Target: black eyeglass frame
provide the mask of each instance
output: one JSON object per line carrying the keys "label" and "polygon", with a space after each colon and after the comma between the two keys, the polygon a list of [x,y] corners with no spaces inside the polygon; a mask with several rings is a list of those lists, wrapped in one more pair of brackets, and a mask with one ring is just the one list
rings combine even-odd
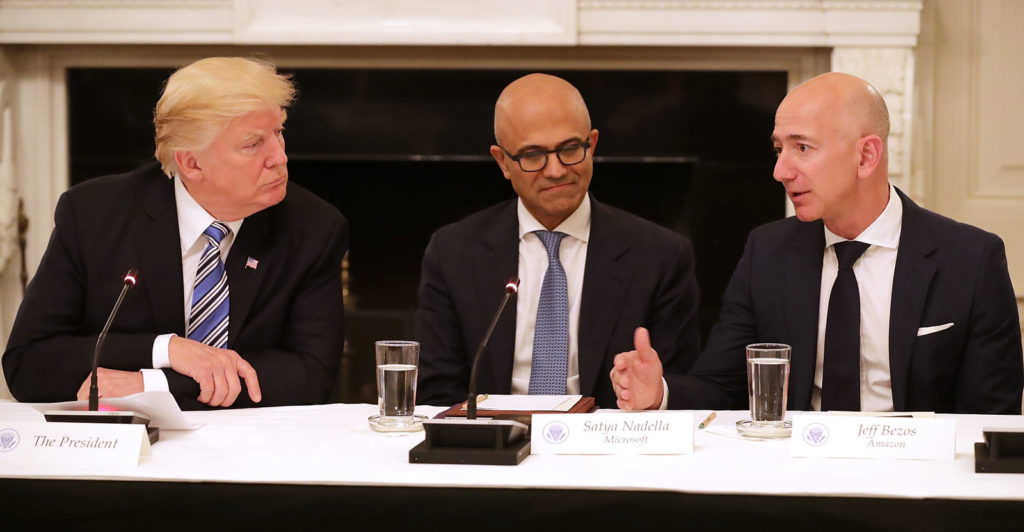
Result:
{"label": "black eyeglass frame", "polygon": [[[517,163],[522,171],[532,173],[543,171],[546,167],[549,161],[550,154],[555,154],[560,163],[564,166],[573,166],[582,163],[586,158],[587,152],[592,146],[590,141],[570,143],[554,149],[545,151],[537,150],[531,150],[515,156],[502,146],[499,146],[509,158]],[[544,164],[539,168],[535,170],[526,170],[522,165],[521,159],[528,154],[539,154],[544,154]],[[562,158],[561,154],[564,149],[579,146],[583,147],[583,154],[579,161],[569,163],[565,162]]]}

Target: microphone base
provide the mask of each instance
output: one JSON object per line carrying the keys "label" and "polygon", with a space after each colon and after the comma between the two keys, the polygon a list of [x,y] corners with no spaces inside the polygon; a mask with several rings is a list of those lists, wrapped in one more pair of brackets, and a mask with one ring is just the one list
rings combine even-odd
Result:
{"label": "microphone base", "polygon": [[44,412],[44,417],[47,422],[84,423],[106,423],[129,424],[141,424],[146,426],[147,433],[151,444],[156,443],[159,439],[159,427],[151,426],[149,416],[133,411],[75,411],[52,410]]}
{"label": "microphone base", "polygon": [[409,463],[493,465],[519,465],[530,453],[530,439],[525,435],[530,427],[517,421],[501,420],[486,420],[445,419],[441,420],[428,420],[423,423],[425,434],[425,440],[409,451]]}

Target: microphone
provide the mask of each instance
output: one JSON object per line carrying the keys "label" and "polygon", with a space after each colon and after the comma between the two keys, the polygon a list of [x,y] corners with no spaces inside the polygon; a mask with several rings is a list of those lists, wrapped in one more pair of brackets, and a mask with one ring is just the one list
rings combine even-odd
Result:
{"label": "microphone", "polygon": [[149,418],[143,414],[132,411],[99,411],[99,398],[97,377],[100,354],[105,340],[110,328],[129,289],[137,284],[137,272],[136,268],[131,268],[123,278],[123,286],[107,320],[98,337],[94,348],[88,405],[88,411],[74,411],[54,410],[44,411],[44,418],[51,422],[106,423],[142,424],[146,426],[146,430],[151,444],[156,442],[159,438],[159,428],[149,425]]}
{"label": "microphone", "polygon": [[474,357],[468,388],[467,409],[467,419],[476,419],[477,415],[477,377],[479,362],[497,323],[512,296],[517,294],[520,281],[517,276],[505,284],[505,294],[501,301],[495,314],[493,317]]}
{"label": "microphone", "polygon": [[467,415],[465,419],[453,418],[424,420],[423,424],[425,435],[424,441],[409,451],[409,463],[473,464],[494,465],[517,465],[530,453],[530,440],[524,437],[529,427],[525,424],[514,420],[477,419],[477,376],[480,359],[494,330],[508,303],[518,293],[519,281],[517,276],[506,283],[504,295],[475,354],[471,370],[466,407]]}
{"label": "microphone", "polygon": [[89,411],[98,411],[98,389],[97,376],[100,353],[108,332],[128,290],[136,284],[137,280],[137,269],[131,268],[124,277],[121,291],[104,326],[99,335],[94,348],[94,356],[92,364],[92,371],[90,381],[89,404]]}

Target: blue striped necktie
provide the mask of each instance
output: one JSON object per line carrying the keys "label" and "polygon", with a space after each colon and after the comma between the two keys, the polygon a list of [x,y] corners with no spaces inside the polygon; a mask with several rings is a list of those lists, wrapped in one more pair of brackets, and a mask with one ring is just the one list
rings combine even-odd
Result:
{"label": "blue striped necktie", "polygon": [[192,302],[187,333],[188,338],[217,348],[226,348],[228,341],[229,305],[229,289],[224,265],[221,259],[220,245],[224,237],[230,233],[230,229],[223,223],[215,221],[202,233],[207,237],[208,243],[201,256],[197,270],[192,297]]}
{"label": "blue striped necktie", "polygon": [[566,233],[539,230],[534,232],[546,247],[549,258],[548,266],[543,279],[536,318],[530,381],[529,379],[528,394],[547,394],[560,395],[566,393],[569,338],[569,323],[567,285],[566,275],[560,260],[560,245]]}

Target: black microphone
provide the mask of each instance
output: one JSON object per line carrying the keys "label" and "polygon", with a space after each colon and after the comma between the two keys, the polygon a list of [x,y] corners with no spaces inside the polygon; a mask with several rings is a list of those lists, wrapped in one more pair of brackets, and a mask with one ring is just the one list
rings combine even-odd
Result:
{"label": "black microphone", "polygon": [[475,464],[496,465],[517,465],[530,453],[530,440],[524,437],[530,427],[518,421],[503,419],[477,419],[477,376],[480,359],[494,330],[508,303],[518,291],[519,281],[517,277],[506,283],[504,295],[474,356],[470,376],[466,406],[467,414],[466,418],[453,417],[425,420],[423,426],[425,433],[425,439],[409,452],[409,463]]}
{"label": "black microphone", "polygon": [[505,290],[505,294],[500,303],[480,344],[473,361],[468,388],[467,409],[467,419],[476,419],[477,415],[477,376],[479,363],[483,353],[498,321],[511,298],[517,294],[520,281],[517,276],[506,283]]}
{"label": "black microphone", "polygon": [[92,364],[92,371],[90,381],[89,404],[89,411],[98,411],[98,391],[97,376],[100,353],[104,342],[115,317],[118,312],[128,290],[136,284],[137,280],[137,269],[131,268],[124,277],[123,282],[123,286],[112,310],[104,326],[99,335],[94,348],[94,356]]}
{"label": "black microphone", "polygon": [[44,418],[51,422],[106,423],[142,424],[146,426],[147,433],[151,444],[156,442],[159,438],[159,428],[149,425],[150,419],[146,415],[132,411],[99,411],[99,398],[97,378],[99,359],[103,344],[128,290],[137,283],[137,269],[131,268],[124,277],[122,289],[103,328],[100,333],[94,348],[88,405],[88,411],[49,410],[44,412]]}

